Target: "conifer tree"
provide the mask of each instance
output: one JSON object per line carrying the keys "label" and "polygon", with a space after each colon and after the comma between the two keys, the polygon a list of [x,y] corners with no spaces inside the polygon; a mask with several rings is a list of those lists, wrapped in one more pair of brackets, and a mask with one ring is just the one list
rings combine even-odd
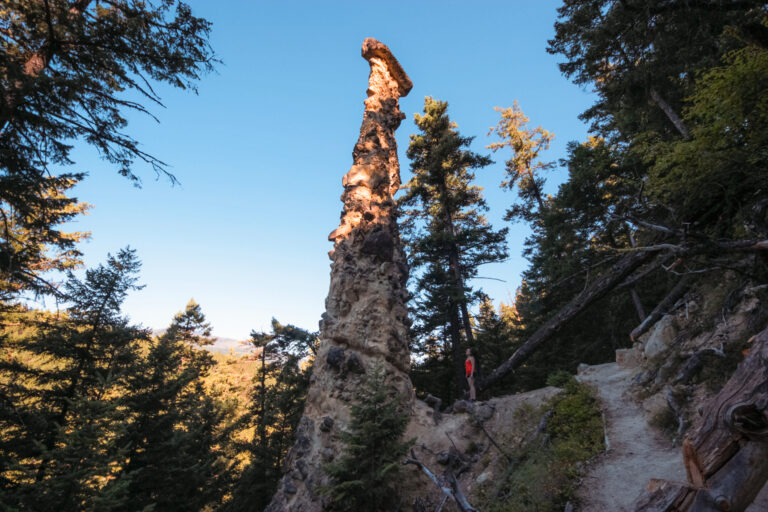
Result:
{"label": "conifer tree", "polygon": [[540,126],[533,129],[528,129],[529,118],[522,112],[516,100],[512,107],[506,109],[496,108],[501,117],[496,127],[490,129],[490,133],[494,133],[502,140],[487,146],[494,152],[509,146],[512,151],[512,156],[506,163],[506,178],[501,187],[513,189],[517,186],[521,202],[507,210],[505,220],[510,221],[522,219],[530,223],[545,213],[549,202],[543,191],[545,180],[542,173],[554,167],[554,162],[541,162],[540,153],[548,149],[554,135]]}
{"label": "conifer tree", "polygon": [[213,343],[211,328],[198,304],[191,299],[184,311],[177,314],[164,334],[154,340],[140,370],[133,374],[125,402],[133,417],[120,440],[123,445],[130,446],[121,474],[127,482],[127,491],[131,497],[130,504],[123,510],[133,510],[148,507],[171,511],[197,510],[216,504],[221,500],[225,483],[219,479],[226,469],[215,446],[221,442],[219,429],[225,414],[205,388],[203,380],[214,364],[211,354],[202,348]]}
{"label": "conifer tree", "polygon": [[85,173],[62,173],[62,167],[73,164],[71,150],[76,139],[90,144],[123,175],[139,184],[138,176],[133,172],[135,160],[146,162],[158,173],[166,173],[166,163],[140,149],[138,142],[125,132],[128,113],[150,114],[146,104],[163,105],[154,84],[164,83],[177,88],[194,90],[201,75],[211,70],[216,60],[208,43],[210,22],[194,16],[187,3],[175,0],[152,2],[125,0],[98,2],[87,0],[19,0],[4,3],[0,12],[0,182],[0,208],[4,221],[0,226],[0,299],[7,299],[6,293],[22,289],[52,293],[53,289],[41,274],[48,269],[66,270],[79,259],[73,245],[83,234],[60,232],[60,225],[82,211],[83,205],[67,195],[73,185],[85,177]]}
{"label": "conifer tree", "polygon": [[344,454],[325,468],[332,482],[323,492],[330,500],[329,510],[354,512],[364,510],[373,512],[388,510],[398,502],[397,475],[410,443],[401,441],[408,423],[408,416],[403,410],[396,393],[387,386],[384,369],[380,366],[372,366],[367,372],[351,406],[351,419],[348,429],[341,436],[344,446]]}
{"label": "conifer tree", "polygon": [[413,376],[418,388],[430,381],[433,387],[429,391],[447,400],[456,397],[465,386],[463,374],[464,349],[474,343],[469,308],[480,296],[468,283],[482,264],[501,261],[507,257],[506,229],[493,230],[483,214],[487,207],[480,188],[472,183],[474,176],[473,170],[488,166],[492,160],[468,150],[473,138],[461,136],[447,114],[447,103],[427,97],[422,115],[417,114],[414,119],[420,133],[412,135],[407,154],[411,161],[412,178],[404,187],[405,193],[399,201],[404,235],[414,276],[414,297],[410,307],[415,321],[416,350],[427,357],[421,368],[443,376],[439,384],[431,378],[421,380],[417,371]]}
{"label": "conifer tree", "polygon": [[252,440],[240,448],[249,456],[249,462],[234,486],[232,499],[225,504],[225,512],[243,512],[263,509],[270,501],[282,476],[284,458],[294,441],[294,434],[303,411],[312,367],[312,358],[315,353],[317,344],[317,333],[310,332],[292,325],[284,325],[273,318],[271,332],[251,332],[251,341],[256,348],[260,349],[258,370],[255,376],[250,409],[241,421],[244,427],[252,427],[254,431]]}
{"label": "conifer tree", "polygon": [[124,504],[128,498],[124,486],[113,486],[111,492],[102,493],[107,483],[117,477],[117,465],[125,456],[125,447],[119,443],[128,417],[124,399],[129,377],[136,369],[140,344],[149,335],[145,330],[131,325],[120,313],[120,307],[128,292],[138,288],[136,275],[140,265],[133,250],[123,249],[115,256],[109,256],[107,264],[88,270],[82,280],[70,276],[66,288],[69,305],[64,316],[48,318],[35,327],[35,334],[21,343],[20,353],[39,356],[2,365],[3,380],[9,384],[2,416],[2,452],[12,463],[3,468],[2,501],[11,507],[34,510],[107,510]]}

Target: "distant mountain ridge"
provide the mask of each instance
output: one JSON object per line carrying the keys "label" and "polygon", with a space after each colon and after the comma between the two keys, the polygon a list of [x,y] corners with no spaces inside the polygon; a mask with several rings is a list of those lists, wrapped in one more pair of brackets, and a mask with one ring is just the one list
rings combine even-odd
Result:
{"label": "distant mountain ridge", "polygon": [[[231,351],[238,355],[244,355],[253,352],[253,346],[246,341],[231,338],[219,337],[214,337],[216,341],[211,345],[204,347],[208,350],[212,352],[227,354]],[[163,329],[153,329],[152,332],[154,336],[159,336],[165,333],[166,329],[162,328]]]}

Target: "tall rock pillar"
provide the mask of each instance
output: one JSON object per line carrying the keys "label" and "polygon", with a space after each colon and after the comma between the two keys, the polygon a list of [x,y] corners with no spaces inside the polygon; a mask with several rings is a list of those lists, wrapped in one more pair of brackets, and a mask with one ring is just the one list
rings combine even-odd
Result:
{"label": "tall rock pillar", "polygon": [[305,512],[323,510],[322,499],[317,493],[318,486],[327,483],[322,466],[342,452],[337,433],[346,428],[350,417],[350,403],[361,380],[372,364],[383,365],[389,382],[407,402],[413,398],[412,384],[408,376],[409,362],[408,318],[406,306],[408,269],[398,234],[393,196],[400,186],[399,165],[394,132],[405,116],[399,109],[398,100],[410,91],[412,83],[388,48],[373,38],[363,41],[362,55],[370,64],[369,85],[360,135],[353,151],[353,165],[342,181],[344,191],[341,198],[344,204],[339,227],[328,236],[333,243],[330,288],[321,322],[321,338],[304,412],[297,431],[297,439],[286,460],[287,471],[267,511]]}

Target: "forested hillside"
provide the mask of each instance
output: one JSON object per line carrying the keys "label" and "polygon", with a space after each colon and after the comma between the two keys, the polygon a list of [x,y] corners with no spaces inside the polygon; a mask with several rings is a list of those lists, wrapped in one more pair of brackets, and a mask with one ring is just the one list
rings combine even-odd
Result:
{"label": "forested hillside", "polygon": [[[594,398],[570,377],[579,365],[613,362],[616,350],[633,346],[684,294],[726,286],[720,305],[768,282],[768,6],[762,1],[698,0],[563,0],[547,50],[560,59],[563,76],[596,93],[596,101],[580,118],[591,127],[588,139],[569,142],[566,157],[554,162],[547,152],[554,136],[515,100],[513,86],[488,140],[460,131],[438,90],[400,129],[411,133],[406,153],[412,176],[395,198],[399,232],[408,260],[411,378],[416,396],[430,404],[436,417],[466,395],[465,351],[475,354],[479,401],[558,384],[567,391],[547,403],[556,416],[538,430],[532,410],[514,420],[532,436],[517,440],[523,454],[498,456],[545,474],[547,466],[526,458],[550,435],[552,456],[568,460],[562,474],[549,475],[557,487],[528,502],[511,498],[525,476],[511,470],[484,502],[492,510],[556,510],[575,498],[574,479],[584,461],[602,449]],[[81,247],[88,234],[72,230],[72,222],[92,207],[73,196],[73,186],[89,177],[73,168],[76,143],[93,146],[108,168],[126,177],[126,188],[141,181],[135,164],[148,164],[157,175],[176,180],[159,156],[147,154],[127,131],[127,118],[161,104],[158,86],[192,91],[220,62],[209,42],[211,25],[181,1],[18,0],[0,5],[0,231],[0,509],[9,511],[264,510],[284,474],[312,383],[313,364],[333,364],[317,355],[321,335],[274,319],[268,332],[252,331],[248,355],[212,354],[207,348],[214,340],[202,306],[191,300],[158,336],[122,311],[126,296],[142,286],[140,256],[125,243],[96,266],[84,270]],[[346,452],[327,454],[329,485],[318,491],[329,510],[355,510],[356,504],[391,509],[418,505],[398,501],[399,469],[415,442],[405,437],[410,405],[388,392],[386,374],[377,366],[352,397],[350,430],[338,436]],[[522,252],[529,263],[512,303],[483,292],[480,267],[504,261],[519,247],[509,245],[508,227],[516,222],[531,228]],[[475,178],[496,159],[505,163],[506,204],[490,204]],[[726,350],[728,360],[706,378],[722,387],[749,350],[742,342]],[[340,378],[368,371],[351,358],[333,363]],[[568,178],[552,193],[546,193],[549,170],[566,169]],[[686,313],[687,340],[712,326],[693,326]],[[491,210],[504,211],[504,225],[490,225]],[[582,425],[589,438],[583,442],[569,423]],[[38,308],[42,297],[57,309]],[[493,435],[505,435],[500,421]]]}

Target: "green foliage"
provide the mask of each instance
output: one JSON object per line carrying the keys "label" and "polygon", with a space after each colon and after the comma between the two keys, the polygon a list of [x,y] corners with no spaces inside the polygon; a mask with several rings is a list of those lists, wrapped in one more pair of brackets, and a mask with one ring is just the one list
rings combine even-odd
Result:
{"label": "green foliage", "polygon": [[[560,68],[579,85],[591,84],[599,94],[596,104],[582,116],[593,121],[594,136],[582,144],[569,143],[567,158],[562,161],[570,175],[554,196],[536,205],[530,186],[521,192],[527,220],[531,222],[533,233],[526,241],[524,255],[531,261],[515,304],[520,320],[518,339],[524,340],[633,247],[664,243],[687,248],[696,244],[712,248],[687,257],[680,272],[734,265],[755,276],[761,275],[761,262],[717,249],[722,240],[763,239],[768,235],[768,160],[768,102],[768,45],[765,38],[767,9],[764,2],[620,2],[613,0],[565,1],[560,9],[549,51],[566,57]],[[614,350],[627,345],[626,336],[680,279],[674,274],[657,272],[646,276],[634,286],[642,308],[637,308],[628,288],[596,301],[587,312],[567,323],[516,374],[513,382],[501,382],[496,391],[540,387],[550,372],[560,369],[573,371],[579,362],[598,363],[613,359]],[[523,113],[508,112],[509,144],[521,156],[509,164],[517,170],[528,154],[538,158],[544,140],[513,119]],[[671,262],[670,255],[660,254],[656,262]],[[697,273],[694,281],[708,278]]]}
{"label": "green foliage", "polygon": [[637,132],[656,131],[666,140],[680,136],[670,121],[650,96],[654,89],[674,111],[680,112],[683,101],[692,93],[692,86],[697,73],[715,65],[723,52],[733,48],[734,41],[718,41],[726,26],[747,27],[765,16],[765,3],[760,0],[740,2],[699,1],[695,2],[669,2],[665,0],[646,0],[635,2],[612,0],[565,0],[558,10],[559,19],[555,24],[555,37],[549,41],[548,52],[566,57],[559,69],[577,84],[594,86],[598,98],[594,106],[582,114],[582,118],[594,121],[592,126],[604,135],[611,134],[628,142]]}
{"label": "green foliage", "polygon": [[[125,430],[123,397],[139,354],[140,344],[147,341],[147,332],[130,324],[120,316],[119,308],[129,290],[135,289],[139,264],[132,250],[122,250],[105,264],[87,271],[83,280],[70,276],[66,287],[70,304],[65,317],[43,317],[43,322],[31,326],[29,338],[20,338],[13,348],[15,357],[0,364],[2,379],[7,385],[0,426],[3,441],[0,450],[7,465],[0,468],[2,476],[2,501],[19,509],[95,510],[101,489],[120,472],[112,464],[125,456],[124,446],[117,441]],[[110,494],[110,508],[125,503],[129,496],[124,492]]]}
{"label": "green foliage", "polygon": [[5,221],[0,229],[0,299],[8,299],[6,294],[26,290],[51,293],[56,290],[41,277],[47,269],[65,270],[80,262],[74,243],[84,235],[59,231],[60,225],[82,212],[85,206],[66,195],[85,173],[61,173],[61,167],[73,164],[70,153],[75,139],[89,143],[107,161],[116,166],[119,173],[139,183],[132,169],[135,160],[144,161],[158,173],[167,171],[165,163],[139,149],[139,143],[123,131],[127,124],[126,112],[150,114],[142,101],[163,105],[152,84],[159,82],[194,91],[196,79],[211,69],[215,60],[207,41],[211,23],[194,15],[185,3],[178,1],[144,2],[133,0],[102,2],[59,0],[18,0],[3,3],[0,13],[0,91],[0,210]]}
{"label": "green foliage", "polygon": [[481,509],[491,512],[553,512],[563,510],[568,501],[575,502],[575,489],[584,463],[604,449],[604,436],[600,410],[596,400],[590,389],[572,378],[566,383],[564,391],[549,400],[539,411],[538,415],[531,416],[530,410],[522,411],[518,423],[527,426],[526,431],[533,430],[540,421],[543,411],[550,411],[545,432],[530,439],[528,443],[520,447],[516,461],[509,465],[501,481],[496,481],[481,490],[481,496],[486,496]]}
{"label": "green foliage", "polygon": [[119,311],[128,292],[137,288],[139,263],[133,251],[127,249],[109,257],[107,263],[86,271],[83,280],[70,276],[66,286],[68,306],[66,313],[56,315],[16,310],[13,317],[24,328],[3,333],[9,357],[0,362],[0,381],[3,385],[3,406],[0,410],[0,503],[10,510],[113,511],[159,508],[166,510],[198,510],[221,501],[227,481],[221,477],[226,469],[217,447],[222,440],[219,430],[225,411],[203,388],[203,380],[213,363],[210,355],[198,347],[206,342],[210,332],[198,305],[192,301],[161,338],[150,339],[148,331],[129,324]]}
{"label": "green foliage", "polygon": [[426,373],[427,379],[414,379],[418,386],[423,382],[424,390],[447,401],[458,396],[465,387],[463,371],[464,351],[472,336],[468,307],[481,297],[481,293],[469,286],[468,281],[477,275],[478,268],[483,264],[501,261],[506,258],[506,229],[494,231],[483,214],[488,208],[482,196],[482,188],[472,184],[474,177],[473,169],[479,169],[491,164],[491,159],[467,150],[473,138],[461,136],[447,114],[448,103],[426,97],[423,115],[416,114],[415,121],[420,133],[411,135],[407,154],[411,161],[412,178],[404,187],[405,193],[399,200],[402,231],[412,270],[412,300],[409,305],[413,323],[414,352],[422,363],[416,372]]}
{"label": "green foliage", "polygon": [[554,452],[559,459],[569,462],[584,461],[601,451],[604,447],[604,436],[602,418],[599,405],[591,389],[587,386],[578,382],[574,379],[570,379],[565,385],[564,393],[558,394],[550,401],[549,406],[553,412],[547,424],[547,433],[552,436],[552,444]]}
{"label": "green foliage", "polygon": [[123,472],[128,482],[124,484],[131,498],[130,505],[126,510],[153,506],[161,510],[200,510],[206,505],[219,503],[227,483],[221,478],[227,469],[216,446],[223,442],[218,428],[225,420],[226,412],[203,387],[203,382],[214,363],[212,356],[201,347],[212,343],[210,326],[206,321],[199,305],[190,300],[183,312],[178,313],[166,331],[151,344],[148,355],[142,362],[142,370],[133,376],[126,401],[127,407],[134,412],[134,417],[120,441],[122,445],[130,446]]}
{"label": "green foliage", "polygon": [[528,129],[529,118],[524,115],[516,100],[512,108],[502,109],[498,107],[494,110],[500,112],[501,118],[496,127],[491,129],[502,141],[490,144],[487,148],[497,151],[505,147],[510,147],[513,155],[506,163],[506,178],[501,187],[514,189],[517,184],[520,202],[507,210],[505,220],[521,219],[532,222],[546,211],[548,201],[543,192],[544,180],[542,173],[554,167],[554,162],[541,162],[539,154],[549,148],[554,135],[540,126],[534,129]]}
{"label": "green foliage", "polygon": [[364,510],[373,512],[387,510],[398,501],[397,476],[409,444],[401,441],[408,422],[408,416],[404,411],[395,391],[387,385],[384,368],[375,366],[370,368],[362,382],[351,408],[351,420],[347,430],[341,436],[344,446],[344,454],[324,469],[332,482],[322,491],[330,500],[330,510],[354,512]]}
{"label": "green foliage", "polygon": [[271,332],[251,332],[251,342],[260,349],[259,364],[254,376],[249,411],[241,418],[240,423],[254,430],[252,439],[240,448],[249,460],[233,487],[232,498],[222,510],[229,512],[260,510],[268,505],[282,475],[283,461],[294,441],[295,432],[303,411],[312,368],[311,361],[305,360],[314,356],[317,344],[317,333],[312,333],[291,325],[283,325],[273,318]]}
{"label": "green foliage", "polygon": [[723,65],[709,69],[697,80],[684,117],[691,127],[692,139],[663,144],[658,142],[649,147],[657,155],[650,170],[649,191],[652,197],[663,204],[674,205],[677,217],[682,221],[702,226],[707,233],[715,236],[750,237],[765,235],[766,217],[752,219],[751,207],[764,199],[768,186],[768,78],[768,49],[751,46],[727,53],[723,58]]}
{"label": "green foliage", "polygon": [[547,377],[546,384],[549,386],[559,387],[563,387],[574,380],[574,376],[570,373],[566,371],[562,370],[557,371],[552,373]]}
{"label": "green foliage", "polygon": [[485,297],[479,304],[478,312],[474,319],[474,328],[475,342],[471,348],[476,361],[476,372],[480,378],[497,367],[509,357],[518,346],[519,327],[517,314],[514,306],[508,306],[502,303],[497,311],[489,297]]}

